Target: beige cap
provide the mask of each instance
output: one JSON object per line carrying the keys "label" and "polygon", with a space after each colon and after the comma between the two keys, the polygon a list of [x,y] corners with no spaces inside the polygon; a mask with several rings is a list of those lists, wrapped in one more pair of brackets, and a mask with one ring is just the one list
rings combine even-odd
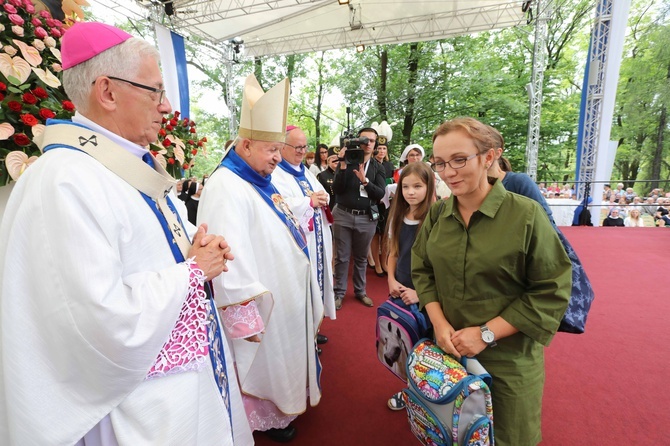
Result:
{"label": "beige cap", "polygon": [[288,77],[283,80],[265,93],[253,74],[246,77],[244,88],[241,110],[240,123],[238,133],[239,137],[262,141],[279,142],[285,141],[289,88]]}

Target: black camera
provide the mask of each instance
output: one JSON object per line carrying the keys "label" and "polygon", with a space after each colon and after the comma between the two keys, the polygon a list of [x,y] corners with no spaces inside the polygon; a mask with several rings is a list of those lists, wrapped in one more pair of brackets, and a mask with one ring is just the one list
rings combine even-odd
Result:
{"label": "black camera", "polygon": [[364,151],[360,146],[369,144],[369,138],[365,137],[356,137],[352,135],[344,135],[340,137],[340,147],[346,147],[346,151],[344,157],[345,164],[351,164],[358,165],[364,163]]}

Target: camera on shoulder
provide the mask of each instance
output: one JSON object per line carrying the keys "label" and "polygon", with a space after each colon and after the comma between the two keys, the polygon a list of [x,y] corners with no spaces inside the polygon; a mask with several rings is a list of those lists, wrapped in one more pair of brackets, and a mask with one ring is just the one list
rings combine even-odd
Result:
{"label": "camera on shoulder", "polygon": [[359,146],[369,144],[369,138],[365,137],[357,137],[351,133],[340,137],[340,147],[346,147],[344,159],[347,165],[353,164],[358,165],[364,163],[364,150]]}

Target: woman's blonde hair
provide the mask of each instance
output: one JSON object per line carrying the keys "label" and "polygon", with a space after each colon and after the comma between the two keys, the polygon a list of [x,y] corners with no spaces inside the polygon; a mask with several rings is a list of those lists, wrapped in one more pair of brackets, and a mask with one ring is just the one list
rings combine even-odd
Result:
{"label": "woman's blonde hair", "polygon": [[480,154],[484,153],[491,149],[504,148],[504,141],[501,134],[493,128],[471,117],[461,117],[443,122],[435,131],[432,138],[433,144],[436,138],[456,131],[461,131],[466,133],[473,141]]}

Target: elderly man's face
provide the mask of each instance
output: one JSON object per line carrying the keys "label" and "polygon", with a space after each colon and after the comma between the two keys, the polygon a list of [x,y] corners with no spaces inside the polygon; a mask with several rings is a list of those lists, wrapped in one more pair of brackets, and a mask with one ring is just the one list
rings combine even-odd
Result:
{"label": "elderly man's face", "polygon": [[[161,127],[163,115],[171,113],[171,106],[168,99],[164,97],[162,105],[158,103],[159,94],[136,87],[125,82],[110,80],[117,92],[118,107],[115,114],[115,118],[117,129],[116,133],[128,140],[141,146],[146,146],[157,140],[159,131]],[[164,88],[162,76],[157,61],[152,58],[148,58],[143,60],[136,75],[129,80],[144,85],[160,89]]]}
{"label": "elderly man's face", "polygon": [[273,172],[277,165],[282,160],[281,151],[284,144],[280,142],[272,142],[243,139],[240,145],[240,150],[236,149],[236,151],[247,163],[255,172],[264,177],[268,176]]}
{"label": "elderly man's face", "polygon": [[282,149],[281,153],[282,157],[289,163],[298,166],[303,160],[307,151],[307,140],[303,130],[296,128],[287,133],[286,142]]}

